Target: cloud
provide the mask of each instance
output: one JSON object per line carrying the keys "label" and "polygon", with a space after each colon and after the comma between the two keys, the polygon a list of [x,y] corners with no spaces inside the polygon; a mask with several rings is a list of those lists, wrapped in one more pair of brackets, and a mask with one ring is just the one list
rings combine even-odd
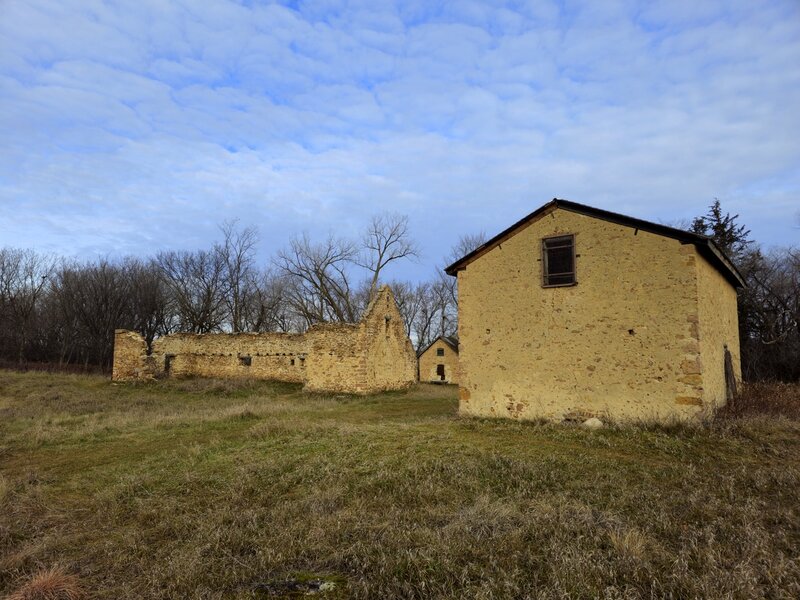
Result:
{"label": "cloud", "polygon": [[217,235],[216,224],[232,216],[261,227],[263,259],[299,231],[354,233],[372,212],[388,209],[408,213],[426,254],[422,277],[462,232],[500,230],[555,195],[655,220],[674,221],[702,213],[715,196],[741,217],[765,243],[788,243],[797,239],[792,219],[800,203],[800,47],[800,10],[793,2],[592,3],[581,7],[544,1],[531,4],[398,2],[254,4],[217,0],[200,3],[145,1],[134,3],[9,1],[0,6],[0,232],[4,244],[39,247],[72,255],[152,253],[160,249],[203,246]]}

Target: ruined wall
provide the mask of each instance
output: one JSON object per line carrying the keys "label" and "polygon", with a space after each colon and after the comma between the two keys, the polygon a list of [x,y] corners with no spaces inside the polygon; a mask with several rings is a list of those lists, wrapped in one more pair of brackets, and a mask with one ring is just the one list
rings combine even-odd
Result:
{"label": "ruined wall", "polygon": [[[452,347],[441,339],[437,339],[419,358],[419,377],[421,382],[442,382],[441,376],[437,374],[437,365],[444,365],[445,371],[445,377],[444,382],[454,384],[459,383],[458,368],[459,354],[454,351]],[[437,350],[443,350],[444,356],[437,356]]]}
{"label": "ruined wall", "polygon": [[145,365],[146,343],[143,337],[135,332],[124,330],[116,330],[113,355],[112,380],[131,380],[145,377],[149,374],[146,370]]}
{"label": "ruined wall", "polygon": [[[388,287],[383,287],[359,324],[325,324],[314,326],[304,334],[266,333],[210,334],[173,334],[154,340],[151,355],[146,356],[144,340],[134,332],[120,330],[116,331],[113,380],[132,380],[168,376],[172,377],[191,376],[230,378],[244,377],[291,382],[305,383],[308,390],[362,393],[406,387],[412,384],[415,378],[414,355],[393,296]],[[384,326],[391,321],[392,327]]]}
{"label": "ruined wall", "polygon": [[365,379],[371,391],[397,389],[409,386],[416,382],[417,374],[416,354],[406,332],[403,320],[393,296],[389,294],[378,294],[360,324],[365,360]]}
{"label": "ruined wall", "polygon": [[321,324],[313,327],[307,334],[310,339],[311,355],[314,359],[309,362],[306,384],[306,389],[310,391],[319,391],[365,393],[369,391],[365,381],[363,346],[358,324]]}
{"label": "ruined wall", "polygon": [[160,373],[164,374],[168,368],[170,376],[233,377],[250,377],[302,383],[305,379],[305,363],[308,350],[308,341],[305,335],[277,333],[197,334],[177,333],[154,340],[152,355]]}
{"label": "ruined wall", "polygon": [[416,381],[416,358],[394,298],[387,286],[378,292],[358,324],[330,324],[315,326],[309,333],[313,340],[306,389],[314,391],[348,391],[358,393],[367,393],[406,388]]}
{"label": "ruined wall", "polygon": [[[690,417],[703,408],[703,382],[696,372],[700,356],[696,249],[675,240],[557,208],[526,225],[522,230],[458,272],[459,310],[460,412],[471,415],[558,419],[594,415],[621,418],[659,418],[671,415]],[[542,288],[541,239],[548,236],[575,234],[577,284],[569,287]]]}
{"label": "ruined wall", "polygon": [[741,381],[740,347],[737,305],[738,301],[737,292],[707,260],[698,254],[696,261],[698,290],[699,342],[701,361],[703,396],[704,404],[712,406],[723,406],[726,402],[726,386],[724,364],[724,350],[726,345],[732,356],[732,361],[737,382]]}

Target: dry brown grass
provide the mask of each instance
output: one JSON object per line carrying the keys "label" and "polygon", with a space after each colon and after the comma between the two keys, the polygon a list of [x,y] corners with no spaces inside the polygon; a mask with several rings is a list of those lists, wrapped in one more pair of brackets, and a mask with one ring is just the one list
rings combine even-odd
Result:
{"label": "dry brown grass", "polygon": [[99,377],[0,373],[0,468],[6,491],[0,498],[0,598],[43,563],[69,565],[97,598],[131,599],[182,598],[265,598],[325,587],[319,598],[800,598],[800,420],[786,417],[734,417],[705,426],[613,426],[597,431],[548,424],[458,419],[454,388],[424,385],[410,391],[366,397],[303,394],[298,386],[253,382],[163,381],[150,385],[114,385]]}
{"label": "dry brown grass", "polygon": [[734,400],[718,411],[718,418],[725,420],[756,416],[779,417],[784,417],[795,420],[800,419],[800,385],[776,382],[777,383],[752,383],[744,385],[740,393]]}
{"label": "dry brown grass", "polygon": [[87,596],[77,577],[68,573],[57,567],[38,572],[34,575],[18,589],[8,596],[6,600],[84,600]]}

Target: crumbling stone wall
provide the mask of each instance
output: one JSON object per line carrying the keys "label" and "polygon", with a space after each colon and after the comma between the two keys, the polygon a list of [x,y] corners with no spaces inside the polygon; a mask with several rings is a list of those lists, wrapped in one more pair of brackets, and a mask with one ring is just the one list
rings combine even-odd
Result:
{"label": "crumbling stone wall", "polygon": [[145,364],[146,352],[146,340],[136,332],[125,330],[116,330],[115,335],[112,375],[112,380],[133,380],[150,376],[151,369],[146,368]]}
{"label": "crumbling stone wall", "polygon": [[408,387],[415,381],[415,355],[402,323],[402,319],[390,288],[382,287],[360,321],[355,324],[323,324],[312,327],[304,334],[270,333],[206,334],[173,334],[155,340],[148,356],[144,340],[136,332],[117,330],[115,340],[113,379],[118,381],[169,377],[194,376],[228,378],[244,377],[291,382],[305,383],[307,390],[364,393]]}
{"label": "crumbling stone wall", "polygon": [[201,334],[178,333],[160,338],[153,342],[152,357],[160,375],[215,377],[225,378],[240,377],[250,377],[302,383],[305,379],[305,362],[308,351],[308,341],[304,335],[275,333]]}
{"label": "crumbling stone wall", "polygon": [[406,332],[404,323],[393,296],[385,294],[376,297],[367,316],[360,324],[363,349],[366,385],[372,390],[382,390],[395,389],[405,386],[407,381],[415,382],[417,374],[416,354]]}

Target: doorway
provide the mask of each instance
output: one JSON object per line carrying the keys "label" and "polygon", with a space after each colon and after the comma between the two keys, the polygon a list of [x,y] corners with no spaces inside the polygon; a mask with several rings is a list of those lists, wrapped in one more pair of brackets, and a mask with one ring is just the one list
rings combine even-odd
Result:
{"label": "doorway", "polygon": [[439,377],[441,381],[445,381],[445,365],[441,364],[438,364],[437,367],[436,372]]}

